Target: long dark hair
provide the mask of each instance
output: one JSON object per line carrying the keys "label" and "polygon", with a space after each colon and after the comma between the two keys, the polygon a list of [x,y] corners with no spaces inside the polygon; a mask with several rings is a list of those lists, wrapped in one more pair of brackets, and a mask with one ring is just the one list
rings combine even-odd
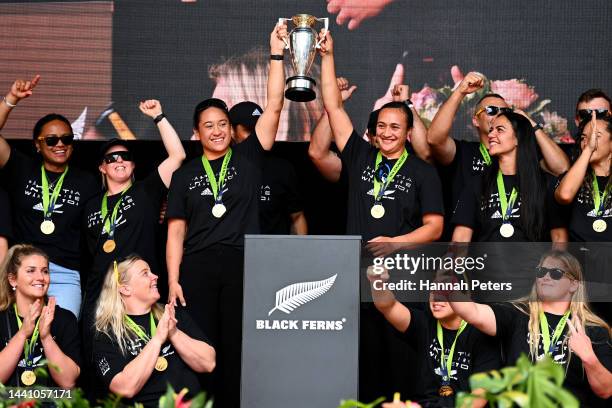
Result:
{"label": "long dark hair", "polygon": [[[593,171],[587,171],[583,182],[582,186],[586,191],[589,197],[593,197]],[[610,133],[612,138],[612,116],[608,115],[608,116],[596,120],[606,122],[606,130]],[[579,126],[580,128],[579,135],[582,135],[587,124],[591,122],[590,118],[582,121]],[[609,177],[606,186],[604,187],[599,186],[600,194],[608,188],[612,188],[612,177]],[[608,206],[612,199],[609,194],[608,194],[604,203],[604,208]],[[582,149],[580,139],[578,145],[579,154],[578,156],[582,153]],[[609,174],[612,175],[612,160],[610,164]],[[592,168],[589,164],[589,170]]]}
{"label": "long dark hair", "polygon": [[[521,203],[521,214],[520,221],[523,232],[529,241],[541,241],[546,237],[545,222],[546,183],[539,163],[535,133],[528,119],[521,115],[513,112],[506,112],[499,115],[507,118],[511,124],[518,142],[516,158],[517,165],[518,190]],[[497,188],[496,180],[499,168],[498,160],[493,160],[491,165],[485,171],[483,178],[481,202],[488,199]]]}

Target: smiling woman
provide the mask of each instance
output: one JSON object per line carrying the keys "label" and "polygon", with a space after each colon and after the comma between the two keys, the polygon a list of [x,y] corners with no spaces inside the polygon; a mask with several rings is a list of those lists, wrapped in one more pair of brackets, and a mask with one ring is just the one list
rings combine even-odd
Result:
{"label": "smiling woman", "polygon": [[[4,139],[0,136],[0,166],[3,170],[7,190],[11,199],[14,238],[15,242],[26,242],[34,244],[49,254],[50,262],[49,267],[52,279],[49,293],[57,298],[58,304],[69,310],[78,318],[81,304],[80,261],[80,230],[79,226],[84,204],[96,191],[97,184],[93,176],[69,165],[74,149],[73,142],[74,136],[70,123],[64,116],[53,113],[43,117],[35,124],[33,132],[33,143],[40,157],[31,158],[10,147]],[[17,102],[32,95],[40,77],[36,76],[32,81],[16,80],[4,101],[0,103],[0,129]]]}
{"label": "smiling woman", "polygon": [[189,390],[188,399],[197,394],[200,388],[196,373],[211,372],[215,366],[215,352],[202,332],[183,311],[176,311],[173,304],[163,306],[156,303],[160,297],[157,286],[158,278],[142,258],[134,255],[110,266],[104,280],[104,285],[96,311],[95,331],[93,349],[97,375],[110,392],[143,404],[147,407],[157,407],[161,396],[166,393],[168,383],[176,390],[185,388]]}
{"label": "smiling woman", "polygon": [[[49,263],[46,254],[38,248],[27,245],[16,245],[10,249],[5,260],[0,268],[0,343],[5,345],[0,354],[0,382],[6,385],[16,387],[30,386],[35,384],[39,386],[58,386],[64,388],[72,388],[79,374],[80,349],[76,318],[68,311],[56,305],[54,297],[46,298],[50,282]],[[35,368],[45,366],[50,363],[50,378],[36,377]]]}

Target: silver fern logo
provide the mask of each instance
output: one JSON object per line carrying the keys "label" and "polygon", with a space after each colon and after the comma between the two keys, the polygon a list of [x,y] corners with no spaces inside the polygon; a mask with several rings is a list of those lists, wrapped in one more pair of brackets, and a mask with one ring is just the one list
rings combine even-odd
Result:
{"label": "silver fern logo", "polygon": [[279,310],[287,314],[289,314],[297,308],[325,294],[333,285],[338,274],[336,274],[324,280],[298,283],[289,285],[281,289],[276,292],[276,298],[275,307],[269,311],[268,316],[270,316],[275,310]]}

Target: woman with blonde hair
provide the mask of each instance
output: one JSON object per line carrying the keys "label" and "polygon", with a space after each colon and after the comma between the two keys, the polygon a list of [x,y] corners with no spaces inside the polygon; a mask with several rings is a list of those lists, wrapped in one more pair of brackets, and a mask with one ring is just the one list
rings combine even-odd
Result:
{"label": "woman with blonde hair", "polygon": [[[0,267],[0,341],[4,346],[0,352],[0,382],[5,385],[15,387],[26,387],[34,385],[50,387],[73,388],[80,373],[79,362],[80,348],[76,317],[67,310],[57,306],[54,297],[46,298],[50,280],[48,256],[41,250],[31,245],[16,245],[10,248],[4,261]],[[46,366],[48,361],[51,367],[48,378],[37,376],[36,368]]]}
{"label": "woman with blonde hair", "polygon": [[587,407],[605,405],[605,400],[612,395],[612,349],[610,341],[611,332],[608,324],[592,312],[588,304],[581,266],[570,253],[562,251],[549,251],[542,256],[536,270],[536,279],[529,295],[510,304],[484,305],[460,299],[460,295],[456,292],[450,295],[450,303],[454,311],[466,321],[486,334],[504,339],[506,360],[507,364],[514,364],[521,353],[526,353],[534,361],[540,360],[546,355],[550,355],[555,362],[564,366],[566,374],[564,385]]}
{"label": "woman with blonde hair", "polygon": [[207,339],[185,312],[176,312],[172,304],[164,306],[156,303],[160,297],[157,287],[157,277],[142,258],[133,254],[119,263],[115,262],[108,270],[96,310],[95,326],[96,332],[93,343],[93,353],[98,377],[111,392],[147,406],[156,407],[159,399],[166,391],[167,384],[173,385],[174,390],[189,389],[188,397],[198,394],[200,388],[196,373],[211,372],[215,366],[215,349],[208,344]]}

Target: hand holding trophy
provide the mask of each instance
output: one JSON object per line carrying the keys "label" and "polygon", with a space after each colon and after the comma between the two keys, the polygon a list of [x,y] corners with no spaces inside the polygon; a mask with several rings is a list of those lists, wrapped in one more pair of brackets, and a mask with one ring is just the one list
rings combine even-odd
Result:
{"label": "hand holding trophy", "polygon": [[314,27],[317,22],[324,22],[324,31],[328,30],[329,22],[328,18],[319,18],[306,14],[299,14],[294,16],[290,19],[286,18],[280,18],[279,23],[284,23],[290,20],[295,27],[291,31],[288,36],[290,38],[286,42],[286,48],[289,49],[292,64],[295,75],[290,77],[286,80],[287,88],[284,96],[293,101],[300,102],[307,102],[315,99],[316,95],[315,90],[316,84],[315,80],[308,76],[317,50],[320,46],[320,42],[316,40],[318,36]]}

